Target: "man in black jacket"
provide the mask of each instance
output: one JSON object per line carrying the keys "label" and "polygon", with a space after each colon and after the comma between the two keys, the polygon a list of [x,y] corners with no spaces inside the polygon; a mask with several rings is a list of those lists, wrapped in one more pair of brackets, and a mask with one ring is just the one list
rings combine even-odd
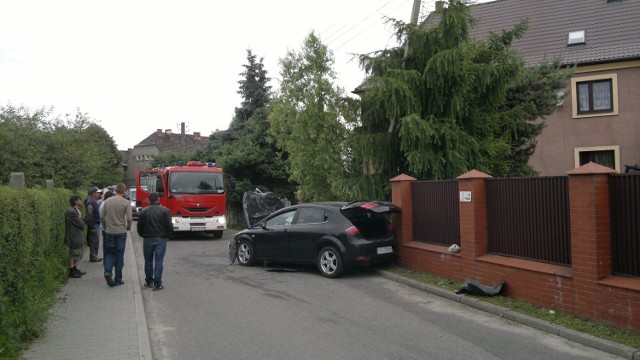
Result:
{"label": "man in black jacket", "polygon": [[155,191],[148,196],[150,204],[140,212],[137,224],[137,232],[143,239],[143,250],[145,262],[145,288],[152,288],[155,292],[164,288],[162,283],[163,261],[166,251],[167,241],[173,230],[170,210],[158,203],[159,195]]}

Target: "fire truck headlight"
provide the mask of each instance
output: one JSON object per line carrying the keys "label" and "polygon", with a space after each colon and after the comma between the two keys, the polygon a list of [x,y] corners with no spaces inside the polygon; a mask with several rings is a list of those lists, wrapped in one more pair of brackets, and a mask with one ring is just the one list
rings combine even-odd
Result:
{"label": "fire truck headlight", "polygon": [[226,220],[224,216],[222,216],[218,218],[218,222],[221,224],[225,224],[226,222]]}

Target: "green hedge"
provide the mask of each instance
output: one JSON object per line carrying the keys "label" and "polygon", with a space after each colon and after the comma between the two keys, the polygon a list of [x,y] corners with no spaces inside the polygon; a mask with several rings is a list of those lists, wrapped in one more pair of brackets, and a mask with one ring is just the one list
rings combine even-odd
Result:
{"label": "green hedge", "polygon": [[64,217],[71,191],[62,189],[49,190],[39,189],[14,190],[6,186],[0,186],[0,348],[0,358],[18,358],[22,347],[42,335],[45,330],[48,312],[55,302],[57,291],[67,279],[67,248],[64,242]]}

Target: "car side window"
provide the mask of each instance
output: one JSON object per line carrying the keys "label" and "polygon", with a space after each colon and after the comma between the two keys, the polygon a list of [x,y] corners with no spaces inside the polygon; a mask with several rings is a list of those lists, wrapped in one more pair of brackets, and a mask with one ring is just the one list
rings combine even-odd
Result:
{"label": "car side window", "polygon": [[266,227],[274,226],[289,225],[292,223],[295,213],[296,210],[290,210],[292,211],[287,211],[269,219],[265,222]]}
{"label": "car side window", "polygon": [[298,217],[295,224],[313,224],[322,223],[326,221],[325,210],[317,208],[300,208],[298,213]]}

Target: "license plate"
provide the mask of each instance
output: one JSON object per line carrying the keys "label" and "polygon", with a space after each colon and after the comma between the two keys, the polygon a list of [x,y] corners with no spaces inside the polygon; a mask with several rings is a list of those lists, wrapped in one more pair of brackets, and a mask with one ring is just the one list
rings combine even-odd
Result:
{"label": "license plate", "polygon": [[392,253],[393,251],[392,247],[390,246],[386,246],[384,247],[378,247],[377,250],[377,254],[383,254]]}
{"label": "license plate", "polygon": [[205,227],[191,227],[191,231],[205,231]]}

